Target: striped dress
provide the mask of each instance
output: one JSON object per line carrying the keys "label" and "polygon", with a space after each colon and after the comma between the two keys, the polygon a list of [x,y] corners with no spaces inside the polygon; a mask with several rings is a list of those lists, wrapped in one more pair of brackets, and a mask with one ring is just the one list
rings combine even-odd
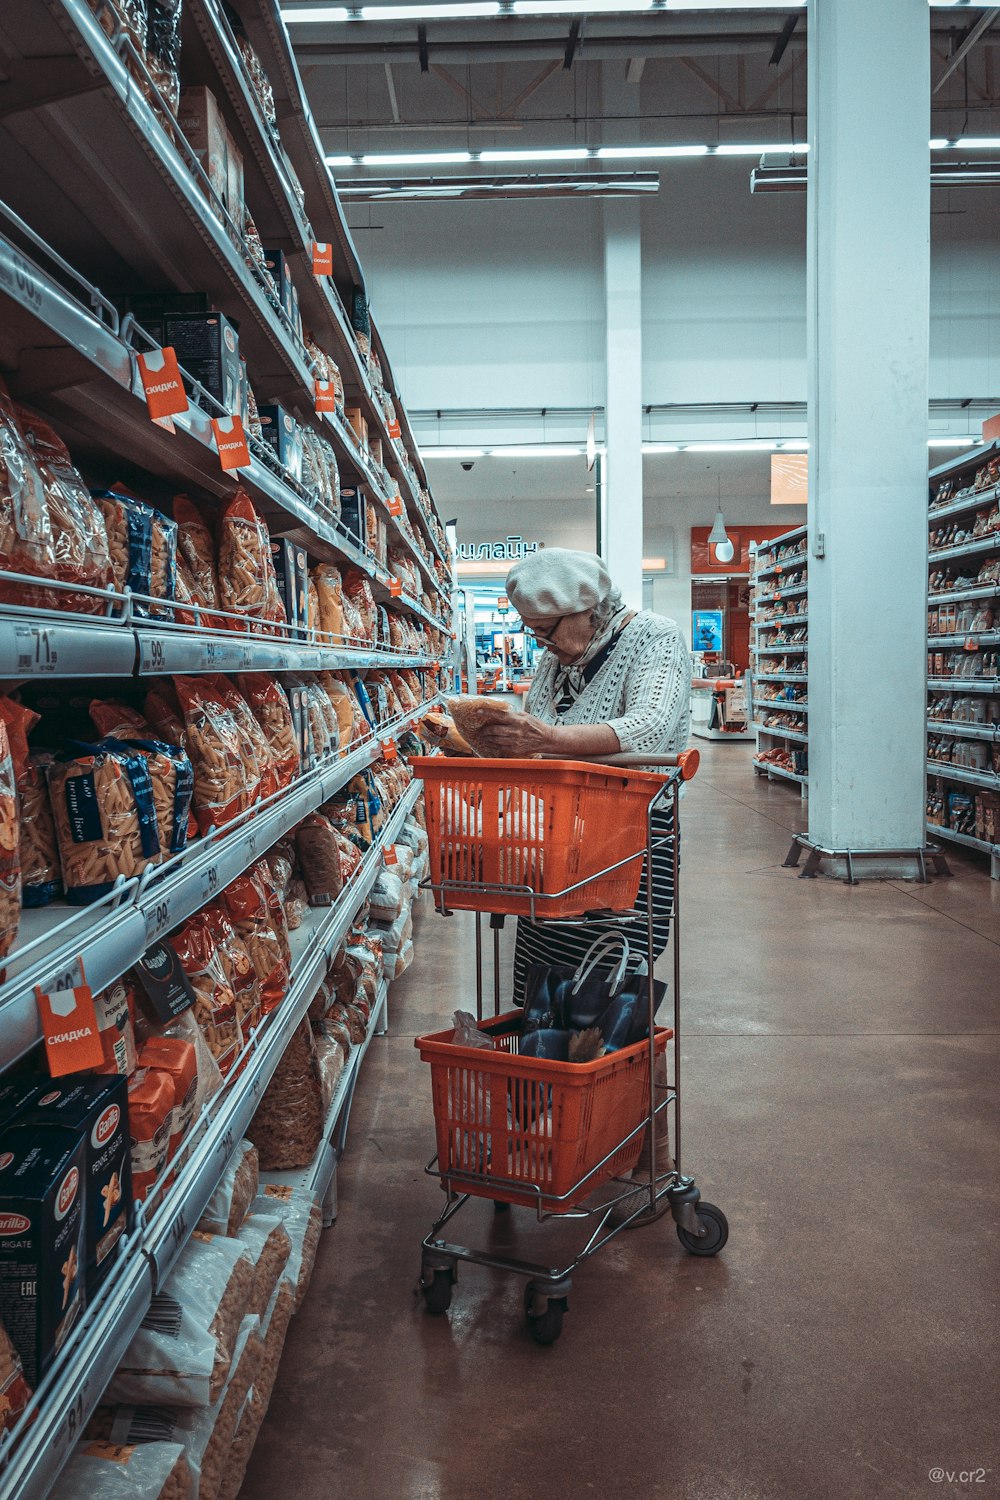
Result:
{"label": "striped dress", "polygon": [[[690,727],[690,657],[675,622],[643,610],[631,618],[576,699],[568,703],[560,664],[548,650],[543,654],[525,705],[527,711],[548,724],[609,724],[615,729],[623,752],[658,756],[675,753],[687,747]],[[635,909],[642,915],[563,924],[518,919],[513,972],[513,1003],[523,1005],[525,976],[533,962],[576,967],[594,940],[604,932],[621,933],[631,945],[631,970],[645,957],[647,943],[648,871],[644,870]],[[673,822],[672,801],[655,812],[652,899],[655,957],[667,947],[673,904]],[[608,968],[614,967],[618,957],[612,956]]]}

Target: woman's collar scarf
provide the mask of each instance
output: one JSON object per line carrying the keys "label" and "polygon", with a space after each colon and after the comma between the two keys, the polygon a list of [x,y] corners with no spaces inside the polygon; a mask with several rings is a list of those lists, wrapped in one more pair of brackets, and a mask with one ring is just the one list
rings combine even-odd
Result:
{"label": "woman's collar scarf", "polygon": [[623,625],[630,608],[624,603],[608,621],[604,627],[592,640],[579,660],[568,666],[557,666],[553,687],[553,694],[558,712],[564,712],[575,703],[604,660]]}

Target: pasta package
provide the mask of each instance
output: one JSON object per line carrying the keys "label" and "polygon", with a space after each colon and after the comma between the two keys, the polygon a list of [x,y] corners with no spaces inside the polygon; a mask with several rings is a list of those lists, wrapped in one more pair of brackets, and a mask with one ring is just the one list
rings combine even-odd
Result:
{"label": "pasta package", "polygon": [[[43,478],[27,444],[6,386],[0,380],[0,568],[7,571],[45,577],[52,577],[56,568],[50,516]],[[17,585],[5,586],[2,597],[7,598],[8,587],[15,590],[11,597],[15,603]]]}
{"label": "pasta package", "polygon": [[247,493],[241,487],[225,507],[221,520],[218,565],[219,596],[222,607],[231,613],[264,619],[268,608],[268,578],[267,563],[270,559],[270,548],[262,538],[262,523]]}
{"label": "pasta package", "polygon": [[230,822],[255,801],[259,793],[259,767],[245,763],[244,738],[229,706],[211,683],[188,677],[175,677],[173,681],[179,703],[184,715],[186,747],[194,770],[194,805],[201,833]]}
{"label": "pasta package", "polygon": [[[54,556],[53,577],[61,582],[101,589],[112,587],[113,577],[107,534],[102,514],[73,465],[68,449],[50,425],[38,416],[18,406],[16,412],[30,450],[34,457],[44,485],[49,514]],[[39,597],[40,607],[65,608],[81,613],[105,614],[108,601],[83,594],[69,596],[49,595]]]}
{"label": "pasta package", "polygon": [[288,698],[279,680],[264,674],[243,674],[238,679],[239,687],[268,744],[273,772],[279,789],[287,786],[299,774],[301,757]]}
{"label": "pasta package", "polygon": [[49,788],[66,898],[71,904],[86,905],[108,894],[118,877],[132,878],[161,854],[152,783],[146,757],[118,742],[111,741],[92,746],[80,746],[80,754],[58,757],[48,770]]}
{"label": "pasta package", "polygon": [[205,915],[202,911],[190,919],[168,939],[195,993],[194,1016],[224,1078],[232,1068],[238,1055],[241,1040],[236,998]]}
{"label": "pasta package", "polygon": [[223,892],[222,900],[229,918],[251,961],[259,983],[262,1014],[267,1014],[282,1002],[289,984],[289,966],[269,911],[267,893],[253,871],[236,878]]}
{"label": "pasta package", "polygon": [[346,632],[342,577],[339,569],[331,563],[322,563],[311,569],[310,583],[315,588],[319,619],[315,623],[322,643],[334,645],[343,643]]}

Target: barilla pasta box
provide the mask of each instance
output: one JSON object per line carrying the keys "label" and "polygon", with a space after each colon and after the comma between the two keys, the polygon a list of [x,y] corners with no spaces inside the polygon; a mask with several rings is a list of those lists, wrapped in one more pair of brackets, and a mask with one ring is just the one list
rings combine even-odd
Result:
{"label": "barilla pasta box", "polygon": [[34,1388],[50,1366],[85,1305],[85,1160],[83,1140],[66,1130],[20,1123],[0,1132],[0,1318],[20,1355],[28,1384]]}
{"label": "barilla pasta box", "polygon": [[69,1077],[38,1088],[26,1104],[18,1122],[65,1130],[68,1137],[81,1139],[84,1151],[85,1223],[85,1264],[88,1298],[97,1289],[114,1264],[114,1250],[122,1236],[130,1230],[133,1210],[127,1104],[127,1078],[117,1075],[89,1077]]}

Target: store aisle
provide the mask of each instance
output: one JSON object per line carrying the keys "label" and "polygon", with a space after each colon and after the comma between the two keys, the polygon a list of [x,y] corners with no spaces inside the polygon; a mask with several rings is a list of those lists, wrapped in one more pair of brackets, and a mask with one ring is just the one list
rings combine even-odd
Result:
{"label": "store aisle", "polygon": [[[561,1341],[538,1349],[524,1329],[521,1282],[463,1267],[449,1318],[428,1317],[414,1294],[421,1244],[441,1197],[422,1169],[433,1148],[428,1076],[413,1047],[414,1034],[446,1024],[455,1005],[474,1003],[470,917],[441,918],[424,905],[417,964],[391,992],[392,1035],[371,1048],[355,1103],[350,1150],[340,1174],[340,1222],[324,1237],[308,1302],[291,1330],[275,1395],[241,1497],[249,1500],[560,1500],[569,1495],[674,1500],[833,1500],[934,1494],[930,1470],[985,1470],[984,1484],[946,1484],[947,1494],[992,1494],[998,1485],[996,1089],[1000,887],[955,855],[956,880],[923,887],[803,882],[779,866],[802,815],[792,792],[751,778],[748,747],[708,746],[684,809],[686,1167],[730,1218],[730,1244],[716,1261],[684,1254],[670,1220],[620,1237],[577,1275]],[[522,1212],[500,1222],[479,1204],[459,1219],[453,1237],[541,1233]],[[580,1229],[559,1225],[555,1238],[575,1244]]]}

